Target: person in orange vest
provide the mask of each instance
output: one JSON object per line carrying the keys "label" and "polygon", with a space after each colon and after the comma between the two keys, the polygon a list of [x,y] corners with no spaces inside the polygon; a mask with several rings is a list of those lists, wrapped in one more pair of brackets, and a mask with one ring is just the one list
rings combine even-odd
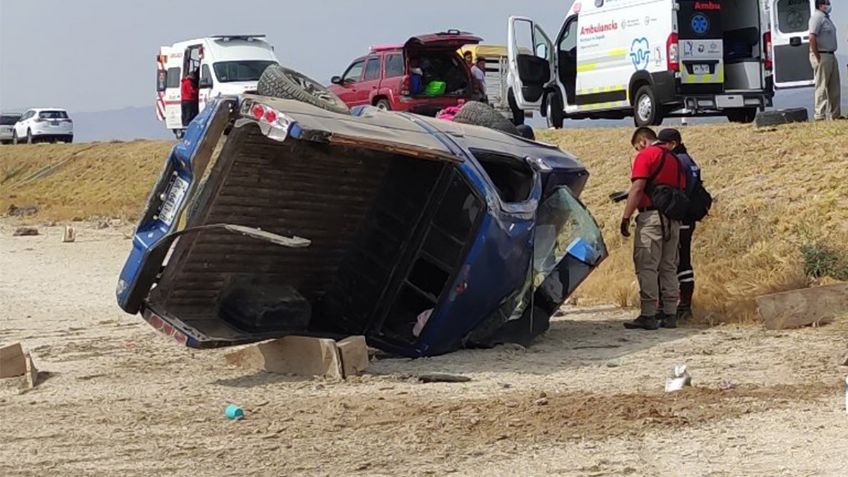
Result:
{"label": "person in orange vest", "polygon": [[181,100],[182,120],[183,126],[187,126],[199,112],[199,91],[196,71],[192,71],[183,78],[181,84]]}

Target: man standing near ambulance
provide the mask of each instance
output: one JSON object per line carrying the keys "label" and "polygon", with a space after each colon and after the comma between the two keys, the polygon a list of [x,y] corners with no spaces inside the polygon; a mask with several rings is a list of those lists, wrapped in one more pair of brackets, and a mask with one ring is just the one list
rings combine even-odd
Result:
{"label": "man standing near ambulance", "polygon": [[814,71],[815,83],[815,120],[834,119],[841,119],[840,103],[841,99],[841,86],[839,68],[835,54],[837,47],[837,38],[836,27],[830,17],[831,9],[831,0],[815,0],[816,9],[811,16],[809,24],[810,42],[810,61]]}
{"label": "man standing near ambulance", "polygon": [[[680,221],[669,219],[654,203],[655,194],[660,188],[681,193],[685,187],[685,175],[678,160],[668,149],[666,144],[658,140],[656,133],[651,128],[641,127],[632,136],[631,143],[638,153],[632,164],[631,185],[619,229],[624,237],[630,237],[630,227],[633,215],[638,209],[634,241],[634,263],[640,291],[641,310],[640,317],[623,325],[629,329],[657,330],[660,326],[676,327],[677,304],[679,291],[677,274]],[[657,309],[661,297],[663,310]]]}

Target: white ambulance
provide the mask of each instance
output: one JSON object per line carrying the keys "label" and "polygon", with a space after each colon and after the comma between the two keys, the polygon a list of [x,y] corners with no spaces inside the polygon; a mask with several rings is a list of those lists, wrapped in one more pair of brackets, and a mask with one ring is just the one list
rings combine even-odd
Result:
{"label": "white ambulance", "polygon": [[170,46],[162,46],[157,56],[156,111],[158,119],[165,122],[167,128],[179,138],[183,135],[186,125],[182,123],[181,104],[181,79],[190,72],[195,71],[199,72],[199,111],[202,111],[209,99],[222,95],[233,95],[255,90],[259,79],[267,66],[278,63],[274,53],[274,48],[264,39],[266,35],[220,35],[194,40],[183,41]]}
{"label": "white ambulance", "polygon": [[[807,25],[815,0],[576,0],[569,10],[559,33],[553,41],[531,18],[513,17],[509,19],[508,43],[510,62],[509,81],[520,109],[539,110],[552,127],[562,127],[563,119],[619,119],[633,115],[636,125],[659,125],[666,116],[725,116],[733,122],[751,122],[759,111],[771,106],[775,88],[811,86],[813,76],[808,57]],[[520,54],[528,48],[533,54]]]}

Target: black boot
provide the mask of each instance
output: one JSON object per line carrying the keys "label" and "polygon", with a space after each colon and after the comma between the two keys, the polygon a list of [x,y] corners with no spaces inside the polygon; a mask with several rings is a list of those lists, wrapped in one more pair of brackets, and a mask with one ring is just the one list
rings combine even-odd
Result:
{"label": "black boot", "polygon": [[639,316],[639,317],[632,321],[626,322],[624,323],[624,327],[628,329],[658,330],[660,324],[654,316],[644,316]]}
{"label": "black boot", "polygon": [[672,329],[677,328],[678,324],[678,320],[677,315],[669,315],[663,312],[657,314],[657,319],[659,323],[660,327],[665,328]]}
{"label": "black boot", "polygon": [[681,322],[685,322],[691,320],[693,317],[693,313],[690,305],[684,305],[682,304],[678,306],[677,315],[677,320]]}

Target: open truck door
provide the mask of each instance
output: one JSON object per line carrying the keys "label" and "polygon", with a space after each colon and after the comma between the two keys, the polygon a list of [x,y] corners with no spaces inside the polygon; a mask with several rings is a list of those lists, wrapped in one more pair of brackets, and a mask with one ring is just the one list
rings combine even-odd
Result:
{"label": "open truck door", "polygon": [[540,110],[546,87],[553,81],[556,66],[553,43],[545,32],[532,20],[527,17],[509,17],[508,42],[509,70],[508,79],[509,85],[514,93],[517,106],[523,110]]}
{"label": "open truck door", "polygon": [[814,75],[809,59],[809,23],[814,7],[814,0],[771,0],[770,14],[773,50],[773,63],[775,88],[792,88],[814,86]]}

